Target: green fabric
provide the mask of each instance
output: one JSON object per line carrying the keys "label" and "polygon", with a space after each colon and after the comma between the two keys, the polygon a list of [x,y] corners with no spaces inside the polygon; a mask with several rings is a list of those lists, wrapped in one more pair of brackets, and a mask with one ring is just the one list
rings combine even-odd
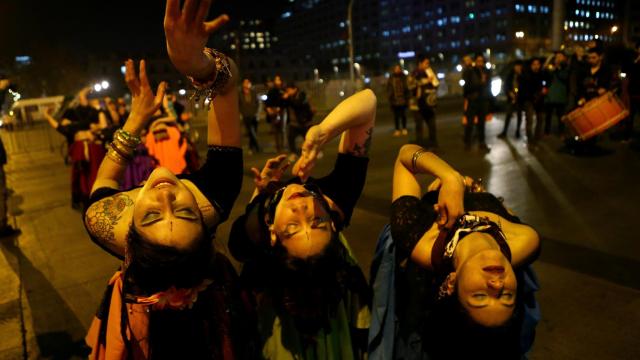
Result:
{"label": "green fabric", "polygon": [[[264,295],[258,296],[258,330],[262,337],[262,354],[265,359],[291,360],[304,359],[312,360],[319,359],[327,359],[346,360],[354,358],[350,328],[368,329],[370,321],[370,312],[365,299],[361,299],[355,294],[349,293],[346,297],[338,306],[336,316],[330,320],[328,332],[321,328],[315,337],[314,343],[305,347],[291,317],[287,316],[279,317],[276,313],[272,303],[268,297]],[[357,264],[345,239],[340,233],[340,239],[348,251],[350,261]]]}

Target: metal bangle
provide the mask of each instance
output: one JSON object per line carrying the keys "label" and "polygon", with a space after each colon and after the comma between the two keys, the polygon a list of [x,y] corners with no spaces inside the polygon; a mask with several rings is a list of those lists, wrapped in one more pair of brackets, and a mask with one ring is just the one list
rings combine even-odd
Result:
{"label": "metal bangle", "polygon": [[119,147],[116,140],[115,142],[111,142],[110,147],[121,157],[127,161],[130,161],[132,158],[132,154],[127,153],[127,151],[126,150]]}
{"label": "metal bangle", "polygon": [[116,163],[122,165],[127,165],[128,163],[126,159],[124,158],[112,148],[109,148],[107,152],[107,157]]}
{"label": "metal bangle", "polygon": [[136,147],[141,142],[141,138],[138,136],[134,135],[127,131],[123,129],[118,129],[115,134],[117,138],[118,138],[122,141],[124,145],[131,147]]}
{"label": "metal bangle", "polygon": [[423,148],[421,148],[414,153],[412,157],[412,170],[414,173],[416,172],[417,162],[420,156],[427,151]]}
{"label": "metal bangle", "polygon": [[232,77],[231,64],[227,56],[222,53],[210,48],[205,48],[204,52],[208,57],[213,59],[215,63],[215,71],[211,76],[213,77],[204,83],[197,80],[192,77],[188,77],[196,91],[192,95],[190,99],[197,102],[207,100],[211,107],[211,102],[226,86],[228,82]]}

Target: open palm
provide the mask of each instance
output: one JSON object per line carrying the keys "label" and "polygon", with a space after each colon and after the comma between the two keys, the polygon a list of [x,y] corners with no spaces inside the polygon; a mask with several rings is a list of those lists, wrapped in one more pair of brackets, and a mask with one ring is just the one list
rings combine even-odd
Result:
{"label": "open palm", "polygon": [[211,65],[203,51],[210,35],[223,25],[230,19],[227,15],[222,15],[211,21],[205,21],[213,0],[186,0],[182,9],[180,7],[180,0],[167,0],[164,24],[168,54],[172,62],[182,74],[201,79],[209,75]]}

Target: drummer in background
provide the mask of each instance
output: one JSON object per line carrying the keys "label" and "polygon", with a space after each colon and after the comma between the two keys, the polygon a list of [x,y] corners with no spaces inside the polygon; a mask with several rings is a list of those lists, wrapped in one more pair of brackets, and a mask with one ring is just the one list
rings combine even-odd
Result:
{"label": "drummer in background", "polygon": [[606,93],[607,91],[611,90],[612,76],[610,69],[603,64],[603,52],[601,48],[597,47],[593,47],[588,50],[587,60],[589,65],[589,71],[587,71],[579,82],[578,93],[578,106],[582,106],[588,101]]}
{"label": "drummer in background", "polygon": [[[582,73],[577,82],[577,106],[584,106],[588,101],[604,94],[608,91],[612,90],[612,73],[608,67],[603,63],[603,48],[599,46],[595,46],[588,49],[587,57],[588,69]],[[584,156],[592,156],[600,154],[602,150],[596,146],[597,137],[593,137],[587,140],[578,141],[570,137],[565,140],[566,150],[573,155]]]}

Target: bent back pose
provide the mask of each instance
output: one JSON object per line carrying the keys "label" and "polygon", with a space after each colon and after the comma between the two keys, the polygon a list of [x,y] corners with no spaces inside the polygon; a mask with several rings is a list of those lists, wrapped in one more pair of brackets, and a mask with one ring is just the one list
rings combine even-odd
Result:
{"label": "bent back pose", "polygon": [[212,237],[217,226],[226,219],[240,190],[242,179],[242,155],[238,122],[238,98],[234,88],[235,73],[230,70],[233,66],[224,55],[203,49],[209,35],[227,20],[226,15],[210,22],[203,22],[212,2],[187,0],[182,10],[179,0],[168,0],[165,21],[165,29],[169,56],[180,72],[193,78],[197,88],[217,94],[208,115],[208,150],[206,163],[195,173],[178,177],[163,167],[153,171],[143,186],[127,191],[118,190],[127,162],[140,140],[140,132],[162,103],[165,89],[164,82],[153,94],[147,79],[144,60],[140,64],[140,76],[136,76],[132,60],[126,62],[126,81],[133,95],[131,113],[122,130],[116,132],[108,154],[102,164],[92,193],[91,204],[85,215],[85,224],[92,239],[109,253],[124,260],[122,270],[113,276],[97,315],[86,338],[92,349],[91,358],[225,358],[244,357],[249,348],[240,336],[249,332],[240,328],[246,321],[240,320],[239,297],[235,274],[228,261],[212,249]]}
{"label": "bent back pose", "polygon": [[[413,352],[426,353],[431,358],[483,358],[487,356],[517,358],[529,349],[520,345],[520,331],[522,308],[522,269],[533,261],[538,254],[539,240],[537,233],[509,212],[495,196],[485,192],[469,178],[464,177],[435,155],[415,145],[404,145],[399,152],[394,169],[390,230],[395,248],[395,268],[396,316],[398,320],[398,331],[394,341],[395,357],[401,358]],[[416,175],[426,173],[437,177],[424,196]]]}
{"label": "bent back pose", "polygon": [[[353,210],[364,186],[368,164],[368,153],[375,119],[376,97],[370,90],[364,90],[343,101],[318,125],[311,127],[307,133],[300,158],[293,167],[294,179],[284,183],[279,180],[287,166],[284,154],[269,161],[262,172],[253,169],[258,187],[254,197],[243,215],[234,222],[230,236],[229,247],[234,257],[245,262],[241,278],[254,295],[263,357],[271,359],[315,358],[330,359],[347,359],[358,356],[364,346],[357,341],[365,336],[368,325],[368,287],[362,272],[353,259],[344,240],[340,236],[340,231],[349,224]],[[339,155],[331,173],[321,178],[310,177],[318,153],[326,143],[340,135]]]}

